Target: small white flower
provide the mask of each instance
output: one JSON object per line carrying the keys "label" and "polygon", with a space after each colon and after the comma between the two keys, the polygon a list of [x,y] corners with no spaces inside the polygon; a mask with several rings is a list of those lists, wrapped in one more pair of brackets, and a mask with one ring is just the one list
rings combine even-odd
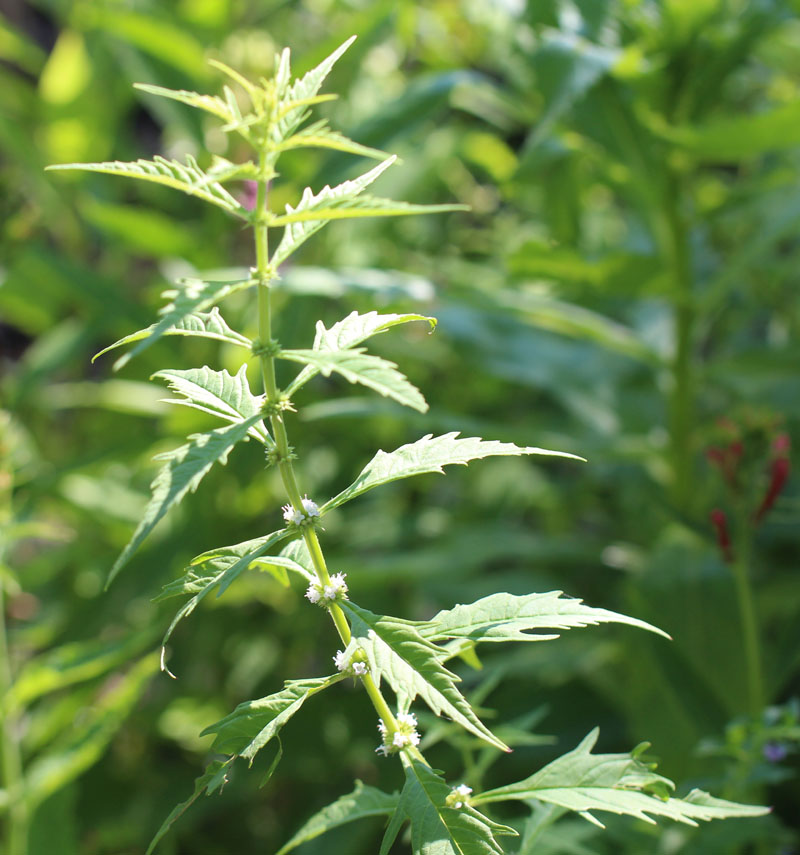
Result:
{"label": "small white flower", "polygon": [[312,518],[318,518],[320,515],[319,506],[312,500],[306,496],[302,500],[302,505],[307,517]]}
{"label": "small white flower", "polygon": [[355,676],[362,676],[366,675],[367,671],[367,664],[363,662],[355,662],[352,666],[352,671]]}
{"label": "small white flower", "polygon": [[416,728],[418,723],[415,715],[410,713],[401,713],[397,715],[397,719],[398,723],[402,725],[406,725],[411,728]]}
{"label": "small white flower", "polygon": [[326,599],[332,600],[336,599],[339,594],[343,596],[348,592],[348,587],[345,581],[345,573],[337,573],[330,577],[330,584],[326,585],[323,592]]}
{"label": "small white flower", "polygon": [[337,650],[336,654],[334,655],[333,660],[339,672],[341,672],[347,669],[348,665],[349,659],[343,651]]}
{"label": "small white flower", "polygon": [[452,788],[447,800],[455,809],[461,809],[465,804],[468,797],[472,792],[472,788],[464,784],[459,785],[459,786]]}
{"label": "small white flower", "polygon": [[305,594],[305,596],[311,603],[316,604],[320,602],[321,596],[320,590],[312,582],[309,586]]}
{"label": "small white flower", "polygon": [[287,525],[300,525],[305,518],[305,516],[302,511],[297,511],[290,505],[284,505],[282,509],[283,513],[283,518]]}
{"label": "small white flower", "polygon": [[418,746],[421,739],[420,735],[416,731],[412,731],[412,732],[408,734],[408,739],[410,744],[414,746]]}
{"label": "small white flower", "polygon": [[385,737],[387,732],[387,728],[383,720],[379,720],[379,721],[377,726],[381,735]]}
{"label": "small white flower", "polygon": [[401,748],[405,746],[410,743],[409,735],[400,731],[394,732],[392,743],[394,747]]}

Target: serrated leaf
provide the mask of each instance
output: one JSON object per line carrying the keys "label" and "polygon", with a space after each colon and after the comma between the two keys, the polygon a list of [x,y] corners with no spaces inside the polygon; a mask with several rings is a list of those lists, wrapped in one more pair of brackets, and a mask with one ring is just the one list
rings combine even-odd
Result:
{"label": "serrated leaf", "polygon": [[769,812],[768,808],[740,804],[714,798],[700,790],[694,790],[685,798],[669,797],[675,785],[668,779],[655,773],[653,764],[646,764],[633,754],[592,755],[591,751],[597,740],[599,731],[595,728],[574,750],[553,761],[538,772],[519,782],[482,793],[472,799],[475,804],[511,800],[537,800],[579,813],[584,819],[603,827],[590,811],[604,811],[620,815],[628,815],[653,824],[652,816],[662,816],[684,824],[697,825],[697,821],[719,818],[760,816]]}
{"label": "serrated leaf", "polygon": [[[169,369],[156,372],[152,377],[166,380],[171,391],[184,396],[182,399],[172,399],[167,402],[191,407],[234,423],[249,419],[261,413],[263,398],[252,394],[247,378],[247,366],[243,364],[235,376],[231,376],[226,370],[216,371],[206,366],[196,369],[181,370]],[[274,444],[263,422],[257,420],[248,433],[264,445],[270,446]]]}
{"label": "serrated leaf", "polygon": [[325,678],[287,681],[282,691],[257,700],[249,701],[238,705],[234,711],[224,718],[206,728],[201,735],[216,734],[212,749],[244,757],[252,763],[255,756],[269,741],[275,737],[286,723],[301,707],[309,697],[342,680],[345,675],[338,674]]}
{"label": "serrated leaf", "polygon": [[518,596],[506,593],[493,594],[468,605],[459,604],[452,609],[441,611],[419,629],[422,636],[431,640],[466,639],[476,642],[535,641],[557,639],[559,634],[531,634],[527,631],[546,629],[564,630],[610,622],[627,624],[651,631],[668,638],[667,634],[646,622],[604,609],[587,606],[581,600],[564,597],[562,591]]}
{"label": "serrated leaf", "polygon": [[142,180],[175,189],[215,205],[242,219],[248,219],[248,212],[222,185],[210,179],[191,155],[186,155],[186,163],[182,164],[176,160],[170,160],[156,155],[152,161],[142,159],[132,162],[111,162],[59,164],[48,166],[47,170],[77,170],[95,172]]}
{"label": "serrated leaf", "polygon": [[273,142],[278,143],[288,138],[307,117],[308,113],[306,107],[317,94],[324,81],[338,60],[350,46],[356,37],[352,36],[314,68],[298,79],[287,89],[285,89],[289,77],[290,55],[287,48],[282,52],[275,78],[277,91],[282,97],[280,117],[273,127]]}
{"label": "serrated leaf", "polygon": [[133,83],[134,88],[153,95],[170,99],[204,111],[226,122],[234,122],[241,119],[241,115],[233,111],[230,104],[218,96],[207,95],[185,90],[176,90],[154,85],[138,83]]}
{"label": "serrated leaf", "polygon": [[277,151],[282,151],[299,148],[323,148],[381,160],[391,156],[388,153],[360,144],[329,128],[326,120],[320,120],[286,139],[276,147]]}
{"label": "serrated leaf", "polygon": [[365,786],[361,781],[356,780],[354,792],[341,797],[314,814],[299,830],[275,855],[285,855],[300,845],[317,837],[334,828],[365,818],[391,815],[397,807],[400,798],[398,793],[389,794],[370,786]]}
{"label": "serrated leaf", "polygon": [[397,368],[396,364],[376,356],[365,353],[364,349],[359,348],[340,351],[282,350],[277,357],[314,367],[315,371],[327,376],[334,372],[338,373],[349,382],[363,385],[406,406],[411,407],[421,412],[427,412],[428,405],[421,393]]}
{"label": "serrated leaf", "polygon": [[337,199],[306,210],[298,210],[275,216],[270,221],[270,226],[277,227],[309,221],[322,220],[326,221],[359,218],[419,215],[470,210],[468,206],[456,204],[420,205],[378,197],[361,195],[356,198]]}
{"label": "serrated leaf", "polygon": [[[328,330],[320,320],[316,325],[316,333],[313,349],[324,352],[345,350],[359,344],[372,336],[385,331],[396,325],[417,321],[427,321],[433,331],[437,322],[435,318],[414,314],[380,314],[374,311],[362,315],[355,311],[335,324]],[[291,396],[320,371],[312,365],[307,365],[303,370],[287,388],[286,395]]]}
{"label": "serrated leaf", "polygon": [[209,281],[187,279],[178,281],[178,288],[165,290],[161,296],[170,301],[160,312],[161,318],[156,324],[127,336],[102,350],[93,357],[93,361],[109,351],[125,344],[139,342],[130,352],[117,359],[112,368],[116,371],[164,335],[198,335],[227,341],[249,347],[250,343],[245,337],[233,332],[214,310],[207,315],[202,314],[227,296],[251,285],[250,280],[221,281]]}
{"label": "serrated leaf", "polygon": [[519,447],[514,444],[496,441],[486,441],[476,437],[460,438],[457,431],[436,437],[429,434],[417,441],[400,447],[392,452],[379,451],[361,472],[356,481],[322,507],[321,511],[326,512],[382,484],[424,473],[443,473],[443,466],[454,464],[467,465],[471,460],[494,456],[541,455],[584,460],[576,455],[533,447]]}
{"label": "serrated leaf", "polygon": [[[251,340],[230,328],[222,317],[217,307],[213,307],[209,313],[201,312],[190,313],[179,320],[171,327],[160,333],[164,335],[177,335],[201,337],[217,340],[248,349],[252,346]],[[120,339],[102,350],[93,357],[93,362],[102,355],[116,348],[150,338],[160,324],[153,324],[146,328],[130,334]]]}
{"label": "serrated leaf", "polygon": [[[396,161],[396,157],[392,156],[357,178],[346,181],[333,188],[327,185],[315,196],[310,187],[306,187],[297,206],[286,205],[286,216],[300,215],[317,210],[338,200],[354,199]],[[270,260],[271,265],[276,269],[297,249],[310,237],[325,225],[326,219],[319,217],[309,217],[287,224],[279,244]]]}
{"label": "serrated leaf", "polygon": [[167,817],[151,841],[144,855],[152,855],[157,845],[171,827],[204,792],[210,795],[218,789],[221,790],[227,780],[227,774],[235,759],[231,758],[224,761],[216,760],[209,763],[203,775],[196,779],[194,791],[189,798],[175,807]]}
{"label": "serrated leaf", "polygon": [[278,543],[296,533],[283,529],[276,532],[231,546],[209,551],[195,558],[183,576],[165,585],[153,602],[157,602],[176,596],[187,594],[194,595],[176,614],[166,632],[162,641],[162,670],[168,671],[164,663],[164,647],[180,621],[191,614],[205,597],[215,588],[220,587],[219,595],[243,572],[257,559]]}
{"label": "serrated leaf", "polygon": [[246,420],[230,426],[190,436],[189,442],[172,451],[157,456],[157,459],[166,461],[151,484],[152,496],[145,510],[144,516],[130,541],[112,567],[106,584],[106,588],[126,564],[142,542],[172,506],[180,502],[189,491],[194,491],[215,462],[225,463],[229,452],[235,444],[245,439],[249,431],[262,417],[258,414]]}
{"label": "serrated leaf", "polygon": [[503,850],[495,836],[518,836],[514,829],[494,822],[471,806],[466,804],[457,809],[446,804],[451,789],[440,775],[419,761],[405,763],[405,782],[396,812],[388,828],[380,850],[380,855],[386,855],[405,819],[411,820],[411,844],[413,855],[503,855]]}
{"label": "serrated leaf", "polygon": [[382,677],[386,678],[398,698],[401,707],[407,707],[419,695],[437,715],[443,714],[475,735],[499,749],[507,751],[508,747],[485,727],[455,685],[459,678],[443,666],[445,652],[420,634],[417,624],[394,617],[377,615],[349,601],[343,601],[341,606],[351,620],[351,626],[354,642],[366,653],[373,676],[379,684]]}

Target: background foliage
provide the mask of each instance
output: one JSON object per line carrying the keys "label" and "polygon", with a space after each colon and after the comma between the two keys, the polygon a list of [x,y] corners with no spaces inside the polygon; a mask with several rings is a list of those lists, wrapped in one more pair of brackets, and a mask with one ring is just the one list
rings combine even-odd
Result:
{"label": "background foliage", "polygon": [[[213,424],[186,408],[167,410],[147,378],[156,367],[201,365],[215,345],[165,339],[115,376],[108,356],[91,365],[91,353],[154,319],[165,283],[179,274],[252,265],[248,236],[221,213],[167,191],[91,175],[46,176],[46,163],[192,154],[203,145],[235,160],[222,135],[191,110],[132,89],[133,81],[216,92],[221,81],[205,60],[214,56],[255,76],[285,43],[301,73],[354,33],[360,35],[325,87],[344,95],[324,109],[352,139],[400,154],[405,163],[381,179],[380,193],[414,202],[464,202],[472,212],[399,221],[332,224],[284,273],[280,340],[307,347],[312,317],[335,321],[351,310],[423,311],[441,320],[434,336],[411,328],[378,342],[380,352],[403,365],[432,405],[425,417],[350,391],[334,379],[316,381],[294,435],[304,448],[302,480],[320,498],[335,494],[373,453],[433,431],[461,430],[585,455],[588,466],[504,459],[379,491],[325,523],[332,567],[344,568],[374,609],[420,618],[499,589],[520,593],[558,589],[653,622],[675,637],[672,645],[623,627],[599,628],[485,657],[483,671],[471,676],[482,705],[531,732],[529,744],[485,774],[488,787],[525,774],[573,746],[597,723],[602,750],[624,750],[647,738],[664,775],[733,798],[775,804],[771,818],[714,824],[698,831],[612,822],[605,834],[579,819],[538,844],[535,852],[797,852],[796,828],[800,601],[796,577],[798,492],[791,478],[757,526],[751,520],[775,479],[776,437],[798,438],[798,146],[800,142],[800,26],[795,2],[712,0],[344,2],[64,2],[8,3],[0,20],[0,332],[2,565],[15,685],[3,708],[21,741],[35,809],[31,853],[139,853],[178,792],[188,794],[213,739],[197,733],[243,700],[273,691],[287,677],[329,667],[335,638],[318,636],[316,611],[264,573],[194,614],[172,640],[170,666],[178,682],[157,675],[156,642],[171,612],[150,599],[201,548],[238,541],[276,520],[281,492],[256,447],[241,451],[167,521],[107,594],[104,576],[141,515],[156,453]],[[285,729],[286,757],[272,785],[259,792],[257,774],[243,775],[187,815],[162,850],[200,855],[276,850],[315,809],[349,790],[353,776],[391,791],[400,784],[377,758],[373,716],[355,693],[344,690]],[[284,159],[279,204],[357,172],[351,158],[307,154]],[[749,677],[735,578],[751,580],[758,622],[762,688]],[[306,844],[303,852],[372,851],[379,822]],[[724,512],[734,561],[726,561],[709,514]],[[461,758],[441,753],[441,764],[488,762],[467,740]],[[230,322],[252,333],[256,322],[233,296]]]}

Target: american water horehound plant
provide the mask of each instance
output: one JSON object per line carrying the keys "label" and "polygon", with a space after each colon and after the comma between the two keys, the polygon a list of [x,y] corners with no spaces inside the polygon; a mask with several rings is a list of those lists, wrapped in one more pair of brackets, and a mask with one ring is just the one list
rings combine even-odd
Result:
{"label": "american water horehound plant", "polygon": [[[234,446],[251,439],[264,446],[267,466],[278,469],[287,497],[280,528],[237,544],[208,550],[194,558],[182,577],[166,585],[158,598],[188,597],[167,630],[163,644],[209,593],[222,594],[248,569],[265,569],[288,585],[290,576],[300,577],[309,604],[330,616],[340,639],[331,675],[290,680],[275,694],[245,702],[204,732],[215,735],[213,750],[224,757],[210,763],[190,798],[172,811],[150,845],[149,853],[193,800],[221,789],[238,757],[250,762],[267,746],[275,752],[266,777],[272,776],[281,753],[279,731],[314,696],[349,678],[361,684],[378,717],[378,754],[401,761],[400,792],[387,793],[356,781],[355,789],[313,816],[281,850],[282,854],[328,830],[366,816],[388,817],[380,855],[388,854],[405,822],[409,822],[411,850],[426,855],[484,855],[507,852],[533,853],[540,832],[570,810],[599,825],[596,813],[605,811],[647,820],[656,815],[689,824],[714,818],[758,816],[766,809],[720,800],[696,789],[681,799],[672,795],[673,782],[657,774],[638,749],[630,754],[592,754],[598,733],[592,732],[573,750],[518,782],[481,792],[477,782],[435,771],[423,755],[417,715],[422,704],[502,755],[514,738],[502,739],[489,729],[461,691],[448,663],[456,658],[475,663],[475,645],[553,640],[563,630],[607,622],[623,623],[664,635],[655,626],[551,592],[522,595],[498,593],[439,612],[429,620],[413,621],[371,612],[348,587],[345,570],[329,569],[319,534],[321,520],[333,510],[383,484],[491,456],[539,455],[578,459],[569,454],[449,433],[427,436],[388,452],[379,450],[349,487],[324,503],[306,495],[293,463],[303,451],[290,445],[288,431],[295,393],[316,376],[335,374],[422,413],[428,409],[422,393],[389,361],[369,353],[363,345],[370,337],[407,323],[436,324],[435,319],[414,313],[352,312],[329,328],[319,321],[309,347],[291,348],[276,340],[272,295],[279,282],[279,268],[310,236],[335,219],[443,213],[459,209],[457,205],[413,205],[366,194],[366,190],[396,159],[350,140],[320,121],[307,124],[312,107],[333,97],[319,93],[325,78],[352,39],[304,76],[292,81],[288,48],[275,58],[273,77],[253,82],[219,62],[213,64],[231,80],[218,97],[142,84],[140,89],[212,114],[253,150],[252,159],[236,163],[218,157],[203,167],[194,159],[58,165],[53,169],[81,169],[149,181],[176,189],[217,206],[253,230],[256,259],[249,276],[236,280],[183,280],[164,295],[168,302],[157,322],[114,343],[102,353],[126,345],[134,346],[114,364],[118,368],[164,335],[199,336],[242,348],[242,368],[234,375],[208,367],[156,372],[177,397],[173,402],[220,418],[224,426],[189,436],[185,445],[163,455],[142,522],[110,571],[111,582],[168,510],[197,488],[216,461],[223,465]],[[278,213],[269,207],[269,191],[282,153],[301,148],[323,148],[378,159],[380,164],[356,178],[316,192],[307,187],[297,204]],[[254,341],[227,325],[217,306],[229,295],[246,290],[252,295],[259,333]],[[531,814],[515,828],[493,820],[485,808],[505,801],[521,802]],[[255,204],[245,206],[226,185],[246,180],[255,185]],[[255,395],[248,383],[245,365],[250,358],[260,362],[264,392]],[[277,386],[276,359],[301,366],[285,389]],[[270,232],[282,228],[281,238],[270,253]]]}

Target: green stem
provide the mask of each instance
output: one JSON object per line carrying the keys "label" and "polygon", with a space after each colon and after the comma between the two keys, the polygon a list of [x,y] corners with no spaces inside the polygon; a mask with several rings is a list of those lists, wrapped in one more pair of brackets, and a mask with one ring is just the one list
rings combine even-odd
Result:
{"label": "green stem", "polygon": [[[271,281],[273,274],[269,264],[267,178],[258,180],[257,192],[255,228],[256,262],[256,277],[258,292],[258,336],[262,345],[267,345],[272,341]],[[269,417],[279,462],[279,468],[287,495],[293,507],[299,511],[303,511],[302,498],[293,466],[285,423],[281,412],[276,411]],[[361,679],[367,693],[389,734],[396,732],[399,725],[371,675],[366,674]],[[318,536],[313,526],[304,526],[303,534],[318,580],[323,585],[330,584],[330,576]],[[261,354],[262,375],[267,405],[279,403],[280,394],[277,386],[274,355],[268,352]],[[334,602],[328,609],[342,642],[346,645],[351,641],[351,631],[341,607]],[[263,153],[259,165],[262,176],[267,173],[267,157]],[[417,750],[413,748],[413,753],[421,758]]]}
{"label": "green stem", "polygon": [[[4,838],[6,855],[26,855],[28,832],[28,811],[24,793],[24,779],[21,753],[17,735],[18,717],[13,709],[8,706],[0,712],[1,723],[2,781],[9,800],[8,813]],[[5,617],[4,581],[0,578],[0,700],[8,698],[13,681],[8,636]],[[10,522],[12,478],[10,470],[2,466],[0,470],[0,531]],[[4,555],[0,542],[0,561]],[[0,459],[4,456],[2,447],[0,447]]]}

